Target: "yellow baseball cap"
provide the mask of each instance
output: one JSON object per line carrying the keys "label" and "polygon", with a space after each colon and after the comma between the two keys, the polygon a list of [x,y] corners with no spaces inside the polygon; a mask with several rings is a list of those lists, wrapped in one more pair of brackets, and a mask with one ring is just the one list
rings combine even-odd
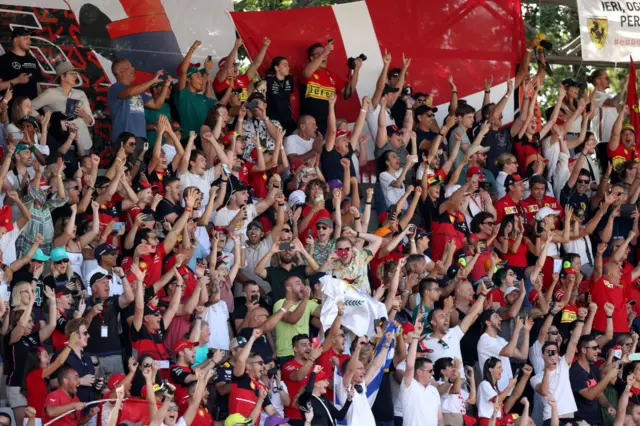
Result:
{"label": "yellow baseball cap", "polygon": [[224,423],[224,426],[235,426],[239,424],[242,425],[249,424],[253,421],[252,420],[245,417],[241,414],[239,413],[235,413],[228,416]]}

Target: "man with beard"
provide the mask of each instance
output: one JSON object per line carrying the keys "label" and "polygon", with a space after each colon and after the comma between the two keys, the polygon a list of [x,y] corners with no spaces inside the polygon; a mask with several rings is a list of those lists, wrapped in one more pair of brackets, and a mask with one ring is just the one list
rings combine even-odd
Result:
{"label": "man with beard", "polygon": [[174,349],[174,355],[176,358],[176,362],[171,366],[170,373],[170,380],[176,387],[176,391],[181,391],[185,392],[189,385],[197,380],[197,378],[190,366],[194,363],[194,358],[195,352],[194,348],[198,344],[187,339],[183,338],[176,342]]}
{"label": "man with beard", "polygon": [[20,26],[16,26],[11,33],[11,39],[12,47],[10,51],[3,54],[0,60],[0,91],[4,91],[13,85],[13,99],[23,96],[33,99],[37,97],[38,93],[38,85],[43,79],[38,62],[30,53],[31,41],[31,34],[29,29]]}
{"label": "man with beard", "polygon": [[[15,165],[6,175],[7,179],[3,183],[3,187],[5,191],[15,191],[19,194],[23,194],[29,183],[35,176],[34,161],[33,153],[35,148],[26,144],[18,143],[15,147],[14,157]],[[12,203],[12,211],[13,217],[19,217],[20,211],[15,203]],[[9,147],[10,150],[14,148]]]}
{"label": "man with beard", "polygon": [[[258,328],[253,330],[252,335],[247,344],[243,347],[236,360],[233,371],[229,401],[229,414],[239,413],[246,417],[250,417],[254,409],[255,404],[259,401],[261,391],[266,391],[265,386],[259,381],[264,369],[264,362],[261,356],[252,352],[253,343],[262,335],[262,330]],[[276,414],[275,410],[271,404],[268,395],[262,402],[261,406],[267,414],[272,415]]]}
{"label": "man with beard", "polygon": [[229,416],[229,397],[231,390],[231,383],[234,369],[238,355],[247,343],[247,339],[240,337],[233,338],[230,344],[229,359],[216,369],[213,382],[215,390],[216,399],[215,403],[216,411],[215,415],[216,425],[220,426],[224,420]]}
{"label": "man with beard", "polygon": [[[529,336],[531,328],[533,327],[533,320],[527,319],[526,324],[519,316],[516,320],[516,323],[514,331],[509,342],[498,335],[502,328],[502,320],[499,314],[490,309],[483,312],[480,316],[480,321],[485,331],[478,342],[477,349],[479,360],[479,364],[482,372],[486,360],[493,356],[501,359],[503,368],[503,372],[497,385],[499,389],[506,389],[509,382],[513,377],[510,358],[514,358],[525,361],[528,359]],[[518,349],[517,345],[521,330],[524,330],[522,343]]]}
{"label": "man with beard", "polygon": [[[441,358],[448,357],[454,359],[458,358],[464,361],[461,350],[461,341],[465,334],[474,323],[484,308],[484,303],[487,297],[487,290],[485,284],[481,283],[478,289],[479,294],[470,310],[457,326],[450,328],[450,310],[436,308],[430,311],[426,321],[430,326],[432,333],[428,334],[422,341],[430,350],[429,357],[434,363]],[[464,369],[461,364],[460,371],[461,377],[464,377]],[[465,279],[463,283],[469,283]]]}
{"label": "man with beard", "polygon": [[[300,278],[296,276],[292,276],[285,281],[286,293],[286,298],[280,299],[274,304],[273,311],[283,310],[285,313],[281,320],[276,324],[276,351],[280,365],[283,365],[292,359],[294,355],[292,340],[295,336],[302,334],[309,335],[309,325],[311,318],[320,318],[321,306],[310,298],[311,292],[311,287],[305,286]],[[319,327],[319,323],[314,324]],[[287,309],[288,305],[292,306]]]}
{"label": "man with beard", "polygon": [[468,180],[469,176],[468,171],[474,169],[479,169],[490,186],[487,190],[492,196],[497,197],[497,184],[494,175],[489,169],[485,168],[487,161],[487,152],[491,149],[488,147],[482,147],[479,143],[489,130],[489,123],[487,122],[481,126],[478,135],[471,146],[467,149],[468,164],[462,168],[457,184],[462,185]]}
{"label": "man with beard", "polygon": [[525,225],[525,212],[520,203],[524,193],[525,187],[521,177],[515,173],[505,178],[504,185],[506,192],[506,196],[496,201],[494,206],[497,214],[496,219],[497,222],[501,222],[507,215],[519,215]]}
{"label": "man with beard", "polygon": [[[302,418],[297,398],[309,380],[309,376],[316,361],[322,354],[322,347],[312,348],[311,341],[307,334],[298,334],[293,337],[291,341],[293,348],[294,355],[292,359],[282,366],[282,377],[288,389],[291,396],[290,404],[284,407],[284,415],[294,421],[294,424],[301,424]],[[329,368],[327,372],[332,371]]]}
{"label": "man with beard", "polygon": [[59,388],[46,396],[44,410],[43,422],[49,422],[56,417],[69,411],[76,410],[51,424],[54,426],[78,426],[87,423],[98,411],[97,407],[92,408],[87,416],[80,413],[86,406],[85,402],[81,402],[76,394],[80,382],[78,374],[74,369],[67,367],[62,367],[57,376]]}
{"label": "man with beard", "polygon": [[336,226],[335,228],[332,219],[323,217],[316,222],[317,238],[313,241],[311,253],[313,257],[320,266],[326,263],[331,252],[335,251],[336,238],[340,237],[342,215],[340,209],[336,209]]}
{"label": "man with beard", "polygon": [[[275,242],[270,250],[258,263],[255,268],[255,272],[257,276],[267,281],[271,286],[271,292],[273,300],[279,301],[285,297],[285,292],[286,282],[292,277],[298,277],[301,282],[313,273],[317,272],[319,268],[317,263],[306,250],[300,241],[296,238],[287,248],[283,247],[285,243]],[[307,264],[293,265],[298,253],[306,260]],[[278,264],[275,266],[269,266],[271,259],[277,253]]]}
{"label": "man with beard", "polygon": [[591,123],[591,129],[597,136],[599,141],[603,142],[610,141],[613,136],[612,128],[616,119],[617,109],[620,105],[620,98],[624,99],[624,93],[627,87],[626,83],[622,85],[623,91],[615,96],[609,96],[605,91],[610,88],[610,79],[606,70],[602,69],[596,69],[591,75],[589,81],[593,84],[595,94],[594,99],[595,115]]}

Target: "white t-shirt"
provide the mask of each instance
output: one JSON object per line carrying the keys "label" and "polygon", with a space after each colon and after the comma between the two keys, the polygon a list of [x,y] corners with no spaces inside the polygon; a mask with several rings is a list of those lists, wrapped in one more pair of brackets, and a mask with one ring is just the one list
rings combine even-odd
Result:
{"label": "white t-shirt", "polygon": [[[260,241],[260,242],[256,248],[251,247],[248,243],[246,244],[245,255],[245,259],[246,265],[241,269],[242,273],[247,279],[256,281],[257,284],[264,290],[265,294],[270,293],[272,289],[270,284],[255,273],[255,268],[257,264],[268,252],[273,247],[273,240],[270,235]],[[241,294],[235,294],[236,297],[243,295]]]}
{"label": "white t-shirt", "polygon": [[202,176],[194,174],[189,171],[180,176],[180,182],[183,189],[193,186],[199,189],[202,193],[202,201],[201,205],[204,210],[209,199],[209,192],[215,179],[215,168],[213,167],[206,170],[205,171]]}
{"label": "white t-shirt", "polygon": [[500,351],[509,344],[505,339],[499,336],[494,338],[485,333],[480,338],[477,347],[481,375],[483,374],[483,370],[486,360],[493,356],[501,359],[503,370],[501,377],[498,382],[498,390],[503,391],[508,385],[509,380],[513,378],[510,361],[509,357],[503,357],[499,356]]}
{"label": "white t-shirt", "polygon": [[[175,426],[187,426],[187,425],[183,417],[182,416],[176,421]],[[165,425],[164,422],[160,425],[162,426],[166,426],[166,423]]]}
{"label": "white t-shirt", "polygon": [[607,143],[611,136],[611,132],[613,125],[617,118],[618,114],[616,107],[607,107],[603,106],[604,102],[613,98],[601,91],[596,91],[594,96],[595,112],[593,120],[591,122],[591,131],[597,136],[599,143]]}
{"label": "white t-shirt", "polygon": [[[389,206],[397,203],[404,194],[405,194],[406,190],[404,184],[399,188],[392,187],[392,183],[398,179],[402,173],[402,169],[398,169],[394,174],[387,172],[382,172],[379,176],[381,187],[387,206]],[[404,209],[408,208],[408,204],[405,202],[402,207]]]}
{"label": "white t-shirt", "polygon": [[[465,390],[461,388],[459,394],[453,394],[447,393],[441,396],[441,405],[443,414],[445,413],[462,414],[466,414],[466,402],[470,394]],[[444,380],[439,380],[438,383],[440,385],[445,384]]]}
{"label": "white t-shirt", "polygon": [[17,222],[13,222],[13,228],[10,232],[6,232],[0,239],[0,248],[3,254],[3,260],[4,264],[9,265],[13,262],[17,260],[17,255],[15,245],[17,239],[21,232],[17,226]]}
{"label": "white t-shirt", "polygon": [[401,386],[401,396],[403,403],[403,426],[438,426],[438,414],[441,402],[438,390],[431,384],[425,387],[414,378],[411,378],[411,383],[407,388],[403,383]]}
{"label": "white t-shirt", "polygon": [[[441,339],[433,338],[430,334],[425,337],[424,342],[429,349],[433,351],[429,355],[429,359],[434,363],[438,360],[445,357],[449,357],[453,359],[458,358],[462,361],[462,356],[460,346],[460,340],[464,337],[464,333],[459,325],[450,329]],[[461,365],[460,369],[461,377],[464,377],[464,369]]]}
{"label": "white t-shirt", "polygon": [[[348,426],[375,426],[376,422],[366,395],[366,384],[364,381],[360,384],[363,389],[362,393],[355,392],[353,400],[346,416],[346,421]],[[341,384],[340,386],[336,386],[338,399],[343,405],[347,399],[348,393]]]}
{"label": "white t-shirt", "polygon": [[[490,418],[493,416],[494,404],[491,400],[499,395],[487,380],[482,381],[478,389],[477,396],[477,400],[478,416],[482,418]],[[497,418],[503,417],[500,409],[497,414]]]}
{"label": "white t-shirt", "polygon": [[[394,409],[394,416],[399,417],[403,417],[403,403],[401,395],[401,388],[402,384],[397,382],[394,377],[391,377],[390,380],[392,400]],[[396,366],[396,370],[403,374],[406,369],[406,359],[400,363]]]}
{"label": "white t-shirt", "polygon": [[[557,402],[558,412],[558,416],[563,416],[577,412],[577,407],[571,385],[569,371],[570,367],[567,362],[565,356],[559,358],[557,367],[554,371],[550,372],[549,383],[549,393],[554,397]],[[530,379],[531,386],[535,389],[542,381],[544,376],[544,370]],[[546,420],[551,418],[551,407],[545,400],[543,419]]]}
{"label": "white t-shirt", "polygon": [[[366,114],[366,122],[370,132],[372,140],[375,141],[377,136],[378,126],[378,120],[381,109],[381,104],[378,104],[375,109],[369,108]],[[395,121],[392,116],[389,108],[385,109],[386,117],[386,126],[396,125]]]}
{"label": "white t-shirt", "polygon": [[225,350],[229,350],[230,344],[228,329],[229,311],[225,301],[220,300],[220,301],[205,308],[202,317],[209,325],[210,334],[209,335],[208,347]]}
{"label": "white t-shirt", "polygon": [[[284,406],[281,399],[280,394],[277,388],[277,384],[276,380],[273,380],[273,387],[269,395],[270,400],[273,407],[276,411],[278,416],[284,417]],[[260,414],[260,426],[264,426],[265,423],[268,416],[263,409]],[[280,381],[281,385],[285,393],[288,394],[288,389],[284,381]]]}
{"label": "white t-shirt", "polygon": [[293,134],[285,138],[284,145],[287,155],[292,154],[296,154],[301,155],[311,151],[314,140],[313,138],[308,140],[302,138],[297,134]]}
{"label": "white t-shirt", "polygon": [[536,340],[529,350],[529,360],[531,361],[534,371],[534,375],[544,372],[544,361],[542,358],[542,344],[536,338]]}
{"label": "white t-shirt", "polygon": [[[246,237],[247,229],[249,223],[258,215],[255,204],[248,204],[246,209],[247,213],[247,218],[237,222],[235,232]],[[215,226],[220,226],[224,227],[228,225],[238,213],[240,209],[236,210],[232,210],[225,206],[218,211],[214,222]]]}

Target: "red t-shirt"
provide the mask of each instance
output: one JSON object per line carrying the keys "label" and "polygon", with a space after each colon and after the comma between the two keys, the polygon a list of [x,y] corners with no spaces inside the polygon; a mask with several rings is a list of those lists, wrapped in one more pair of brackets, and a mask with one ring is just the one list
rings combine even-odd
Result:
{"label": "red t-shirt", "polygon": [[[528,156],[533,155],[542,155],[541,147],[536,143],[531,143],[526,141],[526,136],[523,136],[523,141],[516,141],[513,146],[514,153],[518,161],[519,167],[518,173],[522,176],[526,176],[527,167],[526,166],[526,160]],[[539,134],[536,133],[532,138],[537,141],[539,138]]]}
{"label": "red t-shirt", "polygon": [[[44,408],[51,406],[59,406],[69,404],[75,402],[81,402],[76,394],[72,399],[63,389],[59,389],[46,395],[46,399],[44,404]],[[81,411],[76,411],[64,416],[50,425],[52,426],[79,426],[79,422],[81,414]],[[55,417],[49,417],[43,408],[42,419],[43,424],[50,421]]]}
{"label": "red t-shirt", "polygon": [[531,223],[534,220],[535,216],[540,209],[544,207],[549,207],[554,210],[558,210],[562,213],[559,213],[558,218],[561,218],[563,215],[563,210],[562,206],[558,200],[554,197],[549,196],[545,195],[540,203],[531,196],[521,202],[522,207],[526,210],[526,219],[527,223]]}
{"label": "red t-shirt", "polygon": [[500,288],[495,288],[489,292],[487,296],[487,300],[491,300],[494,303],[499,303],[500,307],[506,307],[506,302],[505,298],[504,293]]}
{"label": "red t-shirt", "polygon": [[622,275],[620,279],[620,284],[614,284],[602,277],[597,281],[591,285],[590,292],[591,290],[592,301],[600,307],[596,312],[593,324],[593,329],[603,332],[606,330],[606,313],[602,307],[608,302],[614,305],[613,321],[614,329],[614,333],[629,333],[629,328],[626,315],[626,298],[624,288],[631,285],[631,275],[627,273]]}
{"label": "red t-shirt", "polygon": [[284,416],[296,420],[302,420],[299,407],[297,405],[297,397],[301,392],[301,391],[306,385],[309,379],[309,375],[305,376],[303,380],[297,381],[292,380],[291,375],[302,367],[302,364],[294,359],[285,364],[282,368],[282,379],[284,380],[291,398],[291,402],[289,406],[284,407]]}
{"label": "red t-shirt", "polygon": [[616,168],[621,164],[626,161],[633,160],[637,160],[635,150],[625,148],[623,144],[619,143],[618,147],[614,150],[610,150],[607,145],[607,156],[611,159],[613,167]]}
{"label": "red t-shirt", "polygon": [[[233,86],[232,91],[240,91],[240,101],[245,102],[248,98],[248,89],[250,82],[248,76],[245,74],[236,77]],[[224,94],[229,85],[226,79],[220,82],[216,75],[213,81],[213,88],[217,98],[220,99]]]}
{"label": "red t-shirt", "polygon": [[308,79],[301,75],[300,80],[301,84],[305,86],[304,98],[310,98],[328,101],[328,98],[334,93],[342,91],[346,84],[345,79],[338,78],[327,69],[317,69]]}
{"label": "red t-shirt", "polygon": [[36,418],[43,418],[44,414],[43,415],[45,403],[47,395],[47,387],[45,381],[42,376],[44,368],[31,371],[26,377],[25,382],[27,392],[26,396],[28,405],[36,410]]}
{"label": "red t-shirt", "polygon": [[[502,259],[506,261],[509,266],[525,268],[528,266],[527,257],[527,248],[523,237],[516,253],[509,253],[511,252],[502,253]],[[509,248],[513,247],[516,241],[512,239],[508,239]]]}
{"label": "red t-shirt", "polygon": [[159,281],[162,275],[162,264],[166,255],[164,244],[162,243],[156,247],[156,251],[154,254],[144,255],[140,257],[139,266],[142,271],[146,270],[147,272],[145,279],[145,287],[148,288],[158,281]]}
{"label": "red t-shirt", "polygon": [[[317,238],[317,234],[316,223],[320,218],[327,218],[331,219],[331,216],[328,210],[325,208],[315,213],[308,224],[307,228],[300,230],[299,235],[306,237],[308,232],[308,230],[312,230],[312,236],[315,240]],[[312,212],[312,208],[309,204],[305,204],[302,212],[301,217],[305,217]]]}
{"label": "red t-shirt", "polygon": [[506,216],[513,215],[519,215],[524,218],[525,218],[524,212],[522,206],[519,205],[519,203],[514,202],[509,195],[505,195],[505,197],[501,198],[495,203],[495,207],[497,214],[497,222],[501,222]]}

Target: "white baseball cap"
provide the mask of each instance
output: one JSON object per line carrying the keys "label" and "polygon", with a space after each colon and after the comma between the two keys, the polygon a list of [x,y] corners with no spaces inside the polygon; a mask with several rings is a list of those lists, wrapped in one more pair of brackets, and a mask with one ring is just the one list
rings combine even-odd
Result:
{"label": "white baseball cap", "polygon": [[550,215],[559,215],[561,212],[561,210],[555,210],[549,207],[545,206],[538,211],[535,217],[536,221],[541,221],[546,217]]}

